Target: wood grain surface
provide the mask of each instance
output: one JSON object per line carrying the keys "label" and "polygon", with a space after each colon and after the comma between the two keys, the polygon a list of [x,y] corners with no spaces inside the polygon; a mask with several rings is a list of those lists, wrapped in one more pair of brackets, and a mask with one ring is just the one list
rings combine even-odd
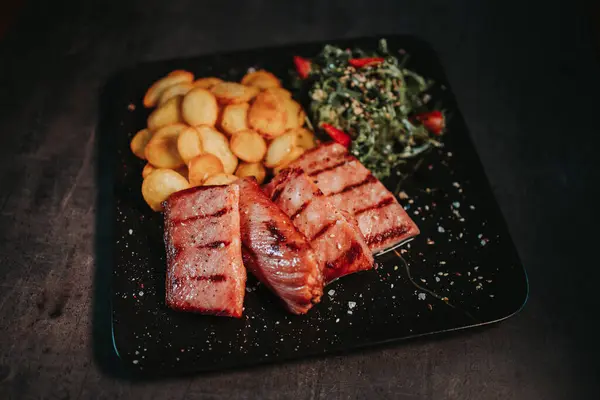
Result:
{"label": "wood grain surface", "polygon": [[[599,275],[596,258],[598,214],[595,205],[599,172],[597,111],[600,76],[595,32],[587,8],[575,2],[381,1],[280,2],[242,1],[27,2],[19,19],[0,44],[0,398],[106,399],[236,399],[376,399],[546,399],[599,398],[597,326],[593,324],[599,303],[596,289]],[[115,71],[145,61],[332,38],[346,38],[387,32],[415,34],[432,43],[441,58],[531,281],[530,302],[518,316],[486,329],[408,342],[349,354],[170,380],[141,381],[124,373],[111,350],[108,313],[108,282],[111,266],[101,248],[108,235],[96,223],[103,218],[99,202],[111,200],[106,195],[111,186],[98,162],[98,99],[104,84]]]}

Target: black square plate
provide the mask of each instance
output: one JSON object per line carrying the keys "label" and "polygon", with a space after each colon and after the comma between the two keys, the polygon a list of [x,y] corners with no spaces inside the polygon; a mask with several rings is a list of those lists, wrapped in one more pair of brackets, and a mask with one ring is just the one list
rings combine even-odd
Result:
{"label": "black square plate", "polygon": [[[141,197],[141,172],[144,162],[134,157],[129,150],[129,141],[134,133],[145,126],[148,111],[140,103],[146,89],[153,81],[174,69],[187,69],[199,76],[215,76],[238,81],[249,67],[264,68],[276,74],[289,87],[293,55],[314,56],[325,43],[306,44],[144,64],[120,73],[107,85],[101,108],[101,139],[112,143],[111,152],[100,157],[115,157],[112,170],[100,172],[111,175],[114,185],[114,214],[109,222],[114,224],[114,247],[106,250],[114,254],[112,309],[113,338],[116,351],[125,364],[145,373],[178,374],[281,360],[340,351],[372,344],[486,324],[507,318],[519,310],[527,300],[528,288],[526,276],[444,75],[438,59],[428,45],[412,37],[387,37],[390,50],[405,49],[411,56],[409,67],[447,88],[435,96],[452,115],[443,148],[431,151],[404,169],[413,171],[408,177],[387,179],[385,185],[398,195],[398,188],[410,197],[402,196],[401,202],[421,229],[421,235],[399,249],[403,258],[392,251],[377,257],[378,269],[345,277],[326,287],[322,302],[305,316],[289,315],[267,290],[249,276],[243,319],[236,319],[175,312],[165,307],[165,254],[162,239],[162,214],[152,213]],[[377,37],[331,42],[343,47],[376,48]]]}

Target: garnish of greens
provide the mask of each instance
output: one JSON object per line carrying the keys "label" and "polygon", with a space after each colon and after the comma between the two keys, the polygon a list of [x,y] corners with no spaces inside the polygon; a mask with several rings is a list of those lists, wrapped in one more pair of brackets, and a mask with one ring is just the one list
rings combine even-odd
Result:
{"label": "garnish of greens", "polygon": [[309,85],[310,109],[313,121],[336,141],[349,147],[351,152],[380,180],[389,176],[392,169],[432,147],[441,145],[437,139],[444,131],[444,117],[441,111],[428,108],[430,97],[428,91],[433,83],[405,67],[409,55],[404,54],[401,60],[389,52],[385,39],[381,39],[377,51],[369,53],[359,49],[343,49],[327,44],[318,56],[310,60],[297,56],[293,58],[299,77]]}

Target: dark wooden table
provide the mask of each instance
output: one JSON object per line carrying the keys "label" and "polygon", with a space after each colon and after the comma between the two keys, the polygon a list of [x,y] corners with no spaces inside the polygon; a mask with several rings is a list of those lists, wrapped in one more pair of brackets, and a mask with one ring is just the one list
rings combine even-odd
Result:
{"label": "dark wooden table", "polygon": [[[597,198],[600,173],[598,106],[600,83],[597,38],[588,9],[573,2],[558,2],[402,1],[277,2],[273,1],[182,1],[173,3],[147,0],[128,3],[64,1],[27,3],[17,22],[0,43],[0,398],[108,398],[112,399],[255,398],[335,399],[342,398],[453,399],[599,399],[598,361],[598,331]],[[441,58],[532,283],[529,303],[518,316],[489,328],[407,342],[349,354],[164,381],[140,382],[127,377],[112,356],[107,338],[107,265],[98,265],[96,249],[108,237],[95,229],[98,190],[96,160],[97,99],[102,86],[116,70],[144,61],[304,41],[387,33],[413,33],[432,43]]]}

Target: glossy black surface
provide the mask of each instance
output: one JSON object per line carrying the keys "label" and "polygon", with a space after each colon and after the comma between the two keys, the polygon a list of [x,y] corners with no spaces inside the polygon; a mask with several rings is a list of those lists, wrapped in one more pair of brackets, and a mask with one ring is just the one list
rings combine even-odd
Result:
{"label": "glossy black surface", "polygon": [[[290,316],[266,289],[249,280],[246,296],[244,317],[239,320],[179,313],[167,309],[164,303],[165,260],[162,239],[162,215],[151,212],[140,193],[142,162],[130,153],[128,143],[133,134],[144,126],[148,112],[141,104],[141,97],[150,83],[174,69],[187,69],[199,76],[218,76],[225,79],[239,80],[248,67],[264,68],[283,78],[288,87],[293,54],[312,56],[322,47],[320,43],[143,64],[118,74],[108,84],[103,94],[101,107],[101,137],[110,139],[113,152],[106,152],[100,157],[116,156],[114,174],[114,249],[115,263],[113,273],[113,331],[115,347],[124,363],[144,373],[173,374],[214,369],[335,352],[377,343],[456,329],[498,321],[518,311],[528,297],[526,277],[449,88],[439,91],[438,97],[452,114],[443,148],[432,150],[421,159],[403,168],[403,172],[414,171],[401,182],[392,178],[383,183],[398,194],[397,187],[410,197],[400,200],[423,233],[399,250],[404,260],[392,251],[377,257],[378,269],[346,277],[327,286],[322,302],[306,316]],[[390,49],[404,49],[411,54],[410,67],[448,88],[439,61],[428,45],[417,39],[399,36],[388,38]],[[374,47],[376,38],[334,42],[343,46]]]}

